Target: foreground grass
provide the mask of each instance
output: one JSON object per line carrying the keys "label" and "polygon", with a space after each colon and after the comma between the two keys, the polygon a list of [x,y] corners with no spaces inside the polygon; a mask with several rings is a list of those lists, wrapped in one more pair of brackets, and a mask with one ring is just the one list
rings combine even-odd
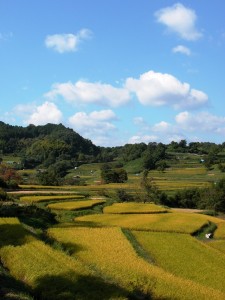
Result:
{"label": "foreground grass", "polygon": [[54,210],[79,210],[84,209],[91,208],[97,205],[102,204],[106,202],[105,200],[86,200],[82,201],[77,201],[67,202],[57,203],[49,204],[47,207]]}
{"label": "foreground grass", "polygon": [[74,250],[73,257],[81,259],[87,264],[92,266],[104,276],[112,279],[125,289],[131,292],[137,292],[139,296],[142,295],[142,298],[136,299],[183,299],[223,299],[225,295],[217,290],[200,285],[190,280],[185,280],[171,274],[156,266],[151,265],[139,257],[131,245],[122,232],[120,228],[90,228],[75,227],[71,228],[53,228],[48,230],[48,234],[53,238],[65,245],[73,246]]}
{"label": "foreground grass", "polygon": [[192,280],[208,287],[211,287],[219,290],[225,293],[225,287],[224,283],[225,275],[225,255],[221,254],[221,255],[215,250],[200,242],[196,239],[189,235],[184,235],[173,233],[161,233],[133,231],[133,234],[137,240],[151,256],[158,266],[162,267],[165,270],[175,275],[183,278]]}
{"label": "foreground grass", "polygon": [[84,226],[88,225],[95,226],[117,226],[129,229],[143,230],[150,231],[169,232],[186,233],[191,234],[195,232],[200,228],[205,225],[210,221],[215,223],[218,219],[213,217],[199,214],[174,213],[158,214],[126,214],[122,215],[118,214],[103,214],[89,215],[75,218],[75,222]]}
{"label": "foreground grass", "polygon": [[126,203],[114,203],[113,205],[105,207],[103,211],[104,213],[115,214],[135,214],[142,213],[140,214],[157,213],[165,213],[169,210],[161,206],[153,204],[154,203],[141,203],[133,202],[130,202]]}

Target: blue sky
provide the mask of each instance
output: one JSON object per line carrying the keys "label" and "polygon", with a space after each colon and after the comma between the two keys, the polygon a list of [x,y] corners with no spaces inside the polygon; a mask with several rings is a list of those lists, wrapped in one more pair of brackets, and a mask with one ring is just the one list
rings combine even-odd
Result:
{"label": "blue sky", "polygon": [[162,0],[55,0],[0,0],[0,120],[12,125],[26,126],[30,124],[41,125],[48,123],[63,123],[97,145],[106,146],[119,146],[127,143],[158,142],[168,143],[185,139],[189,142],[196,141],[225,142],[225,110],[224,106],[225,92],[225,2],[221,0],[176,1]]}

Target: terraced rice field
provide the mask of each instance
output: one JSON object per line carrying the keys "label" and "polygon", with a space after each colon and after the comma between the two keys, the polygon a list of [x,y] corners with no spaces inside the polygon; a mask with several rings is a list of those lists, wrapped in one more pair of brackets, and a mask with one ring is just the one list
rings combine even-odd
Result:
{"label": "terraced rice field", "polygon": [[129,229],[137,230],[166,232],[170,232],[185,233],[192,234],[204,225],[208,224],[208,221],[215,222],[219,220],[213,217],[200,214],[174,213],[156,214],[123,214],[125,215],[117,214],[108,214],[88,215],[80,217],[75,218],[75,223],[79,224],[82,226],[117,226]]}
{"label": "terraced rice field", "polygon": [[144,203],[130,202],[128,203],[114,203],[113,205],[105,207],[103,210],[104,213],[113,214],[135,214],[142,213],[140,214],[159,213],[165,213],[169,210],[163,207],[156,205],[152,203]]}
{"label": "terraced rice field", "polygon": [[53,195],[45,196],[41,195],[37,196],[37,195],[24,196],[20,197],[20,201],[25,202],[37,202],[52,201],[65,200],[72,199],[76,200],[77,199],[81,199],[85,197],[83,195],[79,195],[75,194],[77,195]]}
{"label": "terraced rice field", "polygon": [[215,288],[225,293],[225,286],[223,280],[220,279],[225,277],[225,254],[221,255],[217,253],[218,252],[207,245],[211,243],[203,243],[189,235],[172,233],[163,233],[132,231],[133,235],[153,259],[156,264],[165,270],[175,275],[183,278],[192,280],[208,287]]}
{"label": "terraced rice field", "polygon": [[[60,251],[54,250],[49,246],[38,240],[32,238],[27,240],[24,239],[20,244],[13,243],[15,244],[6,243],[0,247],[0,253],[1,261],[5,267],[9,270],[11,275],[18,280],[23,281],[26,285],[30,286],[39,298],[45,300],[88,299],[93,299],[97,300],[102,299],[126,299],[127,291],[124,290],[113,284],[108,282],[100,277],[94,270],[92,270],[81,261],[70,257]],[[0,219],[0,230],[3,224],[9,227],[9,230],[13,233],[15,229],[14,238],[18,232],[18,228],[12,227],[14,225],[22,227],[18,222],[18,220],[5,220]]]}
{"label": "terraced rice field", "polygon": [[75,250],[73,257],[79,258],[87,264],[92,266],[102,274],[105,278],[110,278],[125,289],[131,291],[138,291],[154,299],[223,299],[225,294],[215,289],[207,287],[190,280],[183,279],[163,270],[163,269],[148,263],[138,256],[129,242],[123,234],[120,228],[89,228],[75,227],[73,228],[53,228],[48,231],[49,235],[63,244],[73,244]]}
{"label": "terraced rice field", "polygon": [[106,202],[105,200],[85,200],[83,201],[78,201],[66,202],[49,204],[47,207],[53,210],[79,210],[84,209],[91,208],[97,205],[102,204]]}

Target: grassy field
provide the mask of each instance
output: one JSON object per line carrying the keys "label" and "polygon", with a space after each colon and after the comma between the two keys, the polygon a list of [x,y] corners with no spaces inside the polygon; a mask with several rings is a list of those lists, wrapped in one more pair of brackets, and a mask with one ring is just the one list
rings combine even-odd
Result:
{"label": "grassy field", "polygon": [[140,214],[157,213],[165,213],[169,210],[163,207],[156,205],[152,203],[141,203],[133,202],[130,202],[126,203],[114,203],[113,205],[104,207],[103,211],[104,213],[113,214],[135,214],[142,213]]}
{"label": "grassy field", "polygon": [[86,200],[82,201],[77,201],[69,202],[57,203],[49,204],[47,207],[54,210],[77,210],[91,208],[97,205],[105,203],[105,200]]}
{"label": "grassy field", "polygon": [[100,272],[104,277],[113,279],[119,285],[131,292],[137,291],[139,296],[148,295],[148,299],[223,299],[225,295],[215,289],[200,285],[193,281],[183,279],[163,270],[164,269],[152,265],[140,258],[122,232],[120,228],[90,228],[75,227],[71,228],[57,228],[49,229],[48,234],[55,239],[64,245],[68,244],[75,247],[73,257],[79,258],[87,264],[92,266]]}

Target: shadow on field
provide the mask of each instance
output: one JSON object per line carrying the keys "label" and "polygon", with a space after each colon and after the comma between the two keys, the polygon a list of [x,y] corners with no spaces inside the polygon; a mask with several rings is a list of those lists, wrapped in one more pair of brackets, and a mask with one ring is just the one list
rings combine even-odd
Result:
{"label": "shadow on field", "polygon": [[[82,300],[88,300],[86,299],[97,300],[122,299],[122,298],[132,300],[148,300],[153,299],[150,294],[145,294],[138,290],[131,292],[125,289],[124,289],[113,283],[106,282],[101,278],[93,276],[84,276],[78,275],[73,272],[68,272],[68,273],[56,276],[45,276],[38,279],[35,284],[36,285],[35,294],[36,295],[35,299],[40,300],[73,300],[77,299]],[[166,298],[160,298],[161,300],[170,300]]]}
{"label": "shadow on field", "polygon": [[27,233],[26,232],[20,224],[1,224],[0,227],[0,248],[4,246],[12,245],[14,246],[23,245],[26,240]]}
{"label": "shadow on field", "polygon": [[1,282],[0,289],[0,299],[3,300],[32,300],[33,298],[31,295],[31,289],[30,289],[26,286],[25,286],[23,282],[17,280],[11,276],[5,273],[1,272],[1,269],[0,272],[0,284]]}

